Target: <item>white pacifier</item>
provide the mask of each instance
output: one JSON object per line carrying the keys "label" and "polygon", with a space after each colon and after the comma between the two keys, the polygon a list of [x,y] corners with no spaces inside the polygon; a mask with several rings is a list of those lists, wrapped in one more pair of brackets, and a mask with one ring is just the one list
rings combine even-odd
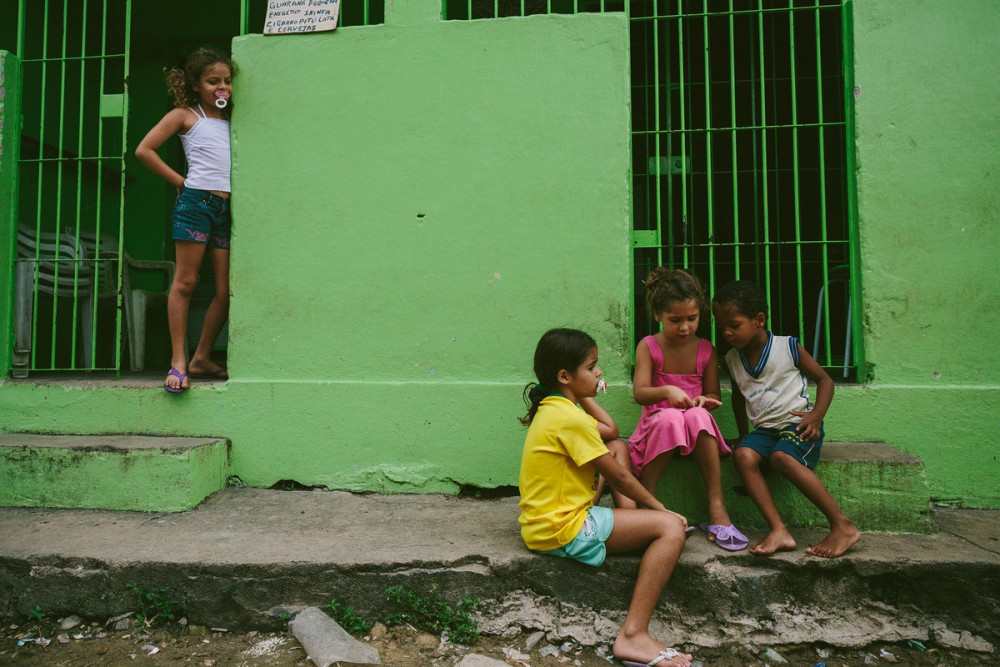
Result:
{"label": "white pacifier", "polygon": [[215,106],[220,109],[226,108],[228,104],[229,94],[220,90],[215,93],[216,100],[215,101]]}
{"label": "white pacifier", "polygon": [[603,379],[599,379],[597,390],[602,393],[606,393],[606,387],[607,387],[606,383]]}

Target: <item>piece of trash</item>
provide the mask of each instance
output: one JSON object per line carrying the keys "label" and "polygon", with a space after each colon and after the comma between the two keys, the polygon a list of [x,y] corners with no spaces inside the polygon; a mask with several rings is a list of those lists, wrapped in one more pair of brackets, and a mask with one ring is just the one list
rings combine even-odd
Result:
{"label": "piece of trash", "polygon": [[147,652],[147,655],[153,655],[159,652],[159,648],[155,646],[147,644],[141,647],[143,651]]}
{"label": "piece of trash", "polygon": [[25,638],[18,640],[17,645],[18,649],[22,647],[26,644],[32,642],[36,641],[35,640],[34,638]]}
{"label": "piece of trash", "polygon": [[830,650],[826,648],[817,648],[816,651],[819,657],[825,660],[829,658],[831,654]]}
{"label": "piece of trash", "polygon": [[43,647],[44,647],[48,646],[51,642],[52,641],[43,637],[41,637],[36,640],[37,644]]}
{"label": "piece of trash", "polygon": [[814,667],[827,667],[827,663],[825,662],[819,662],[821,663],[816,663]]}
{"label": "piece of trash", "polygon": [[70,637],[66,634],[59,634],[56,638],[59,643],[64,644],[68,644],[70,641]]}
{"label": "piece of trash", "polygon": [[861,653],[865,665],[873,665],[878,662],[878,658],[874,654],[867,652]]}
{"label": "piece of trash", "polygon": [[212,627],[209,629],[213,632],[218,632],[222,633],[229,632],[227,628],[216,627]]}
{"label": "piece of trash", "polygon": [[912,639],[907,641],[907,643],[910,647],[922,652],[927,650],[925,645],[921,642],[917,640]]}
{"label": "piece of trash", "polygon": [[892,663],[897,663],[898,661],[894,654],[884,648],[881,647],[879,657],[883,659],[884,661]]}
{"label": "piece of trash", "polygon": [[782,655],[772,648],[768,647],[763,653],[762,656],[765,661],[780,664],[786,664],[789,662]]}

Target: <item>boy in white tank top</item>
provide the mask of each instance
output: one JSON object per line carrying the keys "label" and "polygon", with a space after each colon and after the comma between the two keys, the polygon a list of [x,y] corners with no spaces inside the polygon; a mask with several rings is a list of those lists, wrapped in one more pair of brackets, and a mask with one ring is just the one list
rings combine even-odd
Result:
{"label": "boy in white tank top", "polygon": [[[793,483],[827,517],[831,530],[824,539],[805,551],[811,555],[833,558],[842,554],[860,539],[860,533],[836,502],[813,470],[818,462],[824,435],[823,420],[832,400],[834,386],[830,377],[794,337],[776,336],[767,330],[767,304],[763,291],[751,281],[736,281],[721,288],[713,300],[713,312],[724,338],[732,347],[724,359],[731,375],[733,407],[740,438],[733,451],[733,457],[749,494],[771,528],[768,535],[750,549],[751,553],[765,555],[796,548],[797,544],[783,521],[760,466],[766,459],[773,470]],[[806,377],[817,383],[817,397],[814,405],[808,398]],[[749,432],[748,417],[756,430]]]}

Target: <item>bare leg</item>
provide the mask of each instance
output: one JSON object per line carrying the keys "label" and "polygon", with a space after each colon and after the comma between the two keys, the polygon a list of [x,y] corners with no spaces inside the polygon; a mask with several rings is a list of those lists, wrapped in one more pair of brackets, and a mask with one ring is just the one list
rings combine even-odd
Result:
{"label": "bare leg", "polygon": [[[615,522],[613,530],[606,543],[609,553],[622,553],[645,547],[627,616],[613,645],[613,653],[616,658],[642,662],[648,661],[665,649],[665,645],[649,635],[649,624],[656,605],[675,567],[685,543],[684,526],[678,516],[663,511],[638,509],[634,510],[615,510]],[[689,667],[691,655],[682,654],[659,664],[665,667]]]}
{"label": "bare leg", "polygon": [[665,469],[673,455],[673,450],[668,450],[655,458],[644,466],[639,478],[640,482],[651,494],[655,495],[657,484]]}
{"label": "bare leg", "polygon": [[[711,524],[727,526],[732,523],[725,504],[721,481],[721,466],[717,439],[703,431],[698,435],[693,453],[693,457],[699,467],[706,490],[709,510],[709,519]],[[715,535],[709,534],[710,541],[714,541]]]}
{"label": "bare leg", "polygon": [[[615,439],[606,443],[610,452],[613,456],[618,464],[627,470],[631,470],[631,462],[627,446],[623,441]],[[611,493],[615,508],[622,509],[636,509],[637,505],[635,501],[616,490],[612,487]],[[603,476],[599,476],[596,493],[592,504],[598,504],[601,498],[606,482]]]}
{"label": "bare leg", "polygon": [[[214,373],[221,370],[221,366],[211,360],[211,354],[215,341],[228,317],[229,307],[229,262],[230,250],[221,248],[214,248],[210,250],[215,278],[215,293],[206,313],[199,342],[190,362],[191,373]],[[224,373],[221,377],[227,377]]]}
{"label": "bare leg", "polygon": [[734,450],[734,459],[748,493],[770,527],[770,533],[759,543],[751,546],[750,553],[758,555],[770,555],[777,551],[794,550],[797,544],[785,525],[775,504],[769,487],[760,469],[764,457],[748,447],[739,447]]}
{"label": "bare leg", "polygon": [[860,539],[860,532],[843,512],[825,486],[812,470],[784,452],[775,452],[771,458],[772,468],[779,474],[788,479],[815,505],[820,509],[830,524],[830,531],[826,537],[817,544],[805,550],[809,554],[827,558],[835,558],[842,554]]}
{"label": "bare leg", "polygon": [[[206,247],[205,244],[183,241],[175,241],[175,251],[176,267],[173,281],[168,297],[168,320],[171,343],[171,367],[183,373],[187,373],[187,356],[185,346],[187,323],[191,297],[198,280],[198,275]],[[188,386],[187,378],[182,382],[174,376],[168,376],[164,384],[175,388]]]}

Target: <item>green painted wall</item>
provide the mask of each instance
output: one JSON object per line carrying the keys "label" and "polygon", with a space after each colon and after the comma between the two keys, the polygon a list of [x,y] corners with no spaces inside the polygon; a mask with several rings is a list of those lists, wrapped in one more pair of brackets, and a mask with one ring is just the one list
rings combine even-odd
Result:
{"label": "green painted wall", "polygon": [[[867,361],[872,364],[876,383],[923,386],[954,385],[997,387],[1000,383],[1000,350],[992,338],[1000,320],[1000,293],[996,273],[1000,248],[1000,140],[997,36],[1000,32],[1000,2],[957,0],[951,2],[858,0],[854,3],[858,178]],[[1000,435],[1000,405],[992,428],[982,441],[985,446]]]}
{"label": "green painted wall", "polygon": [[[0,431],[131,432],[230,437],[232,474],[248,484],[266,487],[281,479],[355,490],[455,492],[463,483],[486,487],[515,484],[523,430],[516,421],[536,339],[550,325],[574,325],[595,333],[612,387],[604,400],[627,433],[639,414],[626,385],[630,347],[619,312],[629,301],[628,31],[622,16],[575,16],[444,23],[423,3],[388,4],[385,25],[310,36],[242,37],[233,44],[241,69],[234,129],[235,227],[229,360],[233,378],[226,386],[201,386],[176,398],[155,387],[3,383],[0,387]],[[988,331],[1000,316],[991,268],[999,246],[995,58],[990,47],[1000,13],[996,3],[859,0],[854,4],[859,202],[866,352],[875,380],[868,386],[839,387],[826,425],[831,440],[885,442],[925,460],[932,498],[973,507],[1000,507],[995,436],[1000,435],[999,368]],[[724,434],[734,432],[728,406],[719,415]]]}

